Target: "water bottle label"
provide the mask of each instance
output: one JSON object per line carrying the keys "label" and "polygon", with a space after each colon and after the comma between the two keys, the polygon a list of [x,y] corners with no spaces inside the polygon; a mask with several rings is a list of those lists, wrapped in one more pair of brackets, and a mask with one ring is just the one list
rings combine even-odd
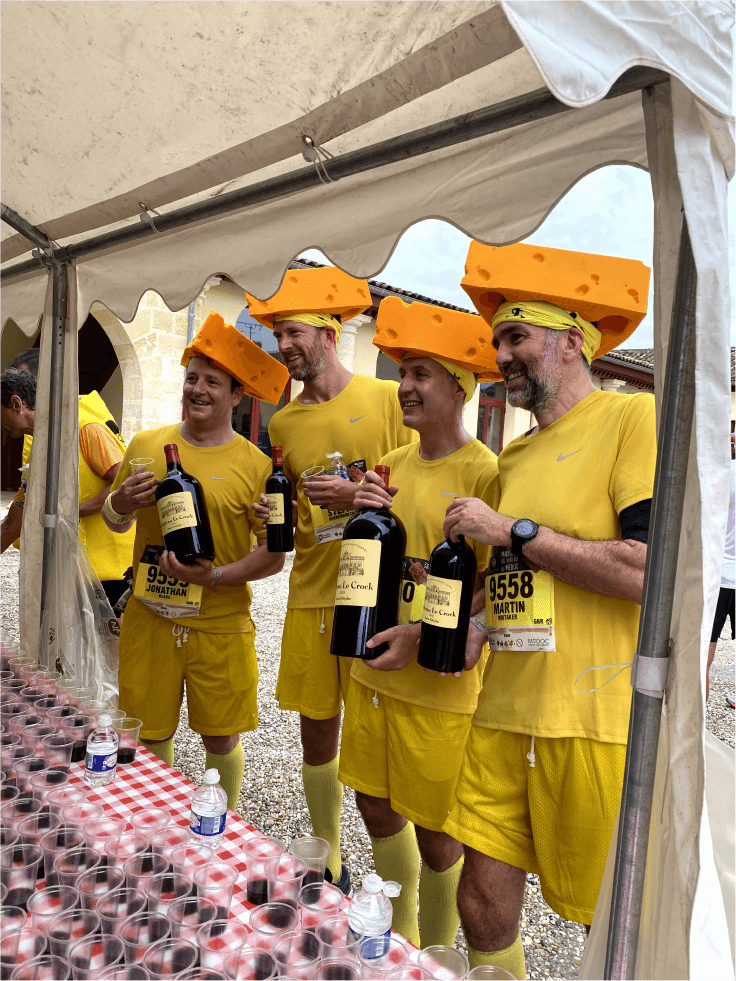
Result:
{"label": "water bottle label", "polygon": [[190,829],[195,834],[203,836],[216,836],[221,835],[224,831],[226,819],[226,813],[215,815],[198,815],[192,810],[190,814]]}
{"label": "water bottle label", "polygon": [[390,927],[384,934],[378,936],[365,938],[361,944],[361,954],[364,959],[379,959],[387,954],[390,946],[389,942],[391,933]]}
{"label": "water bottle label", "polygon": [[85,767],[87,771],[97,773],[106,773],[115,770],[117,761],[117,752],[110,754],[96,754],[88,752],[86,756],[86,760]]}

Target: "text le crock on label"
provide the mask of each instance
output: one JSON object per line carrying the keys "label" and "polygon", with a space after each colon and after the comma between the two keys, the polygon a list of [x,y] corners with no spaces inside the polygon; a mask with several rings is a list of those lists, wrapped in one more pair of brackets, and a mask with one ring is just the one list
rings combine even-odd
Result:
{"label": "text le crock on label", "polygon": [[381,543],[377,541],[363,540],[343,540],[341,546],[335,602],[336,606],[355,606],[376,607],[381,549]]}

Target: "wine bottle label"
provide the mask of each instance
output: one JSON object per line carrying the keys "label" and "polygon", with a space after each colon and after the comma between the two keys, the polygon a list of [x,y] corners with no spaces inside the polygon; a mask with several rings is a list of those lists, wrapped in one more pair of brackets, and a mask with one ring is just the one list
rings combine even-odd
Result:
{"label": "wine bottle label", "polygon": [[168,576],[160,569],[159,559],[164,547],[149,545],[145,548],[139,564],[134,586],[133,596],[154,612],[167,619],[197,616],[200,612],[203,587],[181,581],[172,576]]}
{"label": "wine bottle label", "polygon": [[164,536],[178,529],[197,526],[197,520],[192,495],[185,491],[175,493],[160,499],[157,503],[161,529]]}
{"label": "wine bottle label", "polygon": [[402,578],[399,603],[398,622],[401,626],[421,622],[424,605],[429,562],[421,558],[406,556],[402,563]]}
{"label": "wine bottle label", "polygon": [[530,570],[522,557],[515,554],[509,549],[496,546],[493,550],[489,571],[485,584],[485,604],[489,646],[491,650],[536,651],[555,651],[554,610],[554,578],[550,573],[541,570],[537,572]]}
{"label": "wine bottle label", "polygon": [[430,575],[427,578],[424,605],[422,615],[422,621],[433,626],[452,629],[456,629],[458,624],[462,584],[459,580],[452,580]]}
{"label": "wine bottle label", "polygon": [[363,540],[343,540],[341,546],[335,602],[335,606],[353,606],[376,607],[381,550],[381,543],[377,541]]}
{"label": "wine bottle label", "polygon": [[269,513],[266,523],[273,525],[283,525],[285,521],[284,496],[280,493],[274,493],[272,494],[265,494],[268,502],[268,507]]}

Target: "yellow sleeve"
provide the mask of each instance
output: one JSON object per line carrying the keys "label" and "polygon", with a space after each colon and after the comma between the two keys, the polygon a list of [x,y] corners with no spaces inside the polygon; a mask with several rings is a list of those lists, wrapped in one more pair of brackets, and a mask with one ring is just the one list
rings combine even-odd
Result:
{"label": "yellow sleeve", "polygon": [[24,437],[22,459],[22,465],[26,465],[30,462],[30,458],[33,440],[32,436],[27,433]]}
{"label": "yellow sleeve", "polygon": [[121,462],[124,454],[121,446],[107,427],[101,424],[91,423],[82,427],[80,431],[80,449],[87,464],[98,476],[104,477],[112,467]]}
{"label": "yellow sleeve", "polygon": [[654,396],[642,394],[633,397],[623,416],[619,434],[618,453],[609,484],[609,492],[615,511],[619,514],[626,508],[638,502],[652,497],[657,454],[655,408]]}

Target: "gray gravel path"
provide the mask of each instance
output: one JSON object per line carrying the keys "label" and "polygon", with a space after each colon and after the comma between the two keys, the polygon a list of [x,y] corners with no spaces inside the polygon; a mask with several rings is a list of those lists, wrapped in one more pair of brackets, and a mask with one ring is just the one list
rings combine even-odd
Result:
{"label": "gray gravel path", "polygon": [[[257,645],[260,670],[259,693],[260,724],[258,731],[243,736],[246,765],[238,812],[259,829],[284,839],[312,831],[301,785],[301,762],[298,715],[278,711],[274,698],[279,659],[281,629],[285,613],[290,563],[289,557],[282,574],[254,585],[253,616],[258,628]],[[536,876],[529,876],[527,881],[521,925],[529,978],[562,979],[576,978],[585,942],[584,928],[561,918],[544,903]],[[711,691],[707,712],[708,729],[734,747],[734,711],[725,703],[726,695],[734,692],[734,642],[724,639],[719,644],[711,676]],[[350,867],[354,888],[372,867],[370,844],[350,789],[346,788],[342,819],[344,859]],[[199,738],[187,727],[186,704],[175,740],[176,766],[195,783],[201,782],[204,768],[204,751]],[[2,626],[17,633],[18,553],[12,548],[0,558],[0,577],[2,588]],[[458,935],[457,946],[466,948],[462,932]]]}

